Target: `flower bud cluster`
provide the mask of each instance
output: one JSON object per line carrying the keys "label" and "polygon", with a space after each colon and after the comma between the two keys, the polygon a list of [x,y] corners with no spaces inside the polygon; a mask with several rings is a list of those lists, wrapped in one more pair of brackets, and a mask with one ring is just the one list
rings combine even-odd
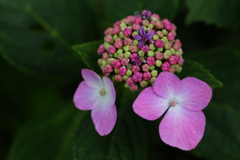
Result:
{"label": "flower bud cluster", "polygon": [[145,10],[140,14],[131,15],[115,23],[112,28],[107,28],[105,31],[104,43],[100,45],[97,52],[102,56],[98,61],[102,71],[105,76],[110,76],[111,74],[116,81],[125,81],[125,87],[127,87],[134,91],[138,90],[138,86],[145,87],[149,84],[153,84],[156,78],[160,72],[164,71],[173,72],[181,72],[184,61],[182,54],[183,54],[181,41],[176,38],[176,26],[167,19],[161,20],[159,15],[150,13],[152,12]]}

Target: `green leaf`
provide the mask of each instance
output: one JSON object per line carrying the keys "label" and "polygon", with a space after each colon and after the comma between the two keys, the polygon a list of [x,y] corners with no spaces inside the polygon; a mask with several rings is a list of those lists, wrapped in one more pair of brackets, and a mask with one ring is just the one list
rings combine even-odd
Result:
{"label": "green leaf", "polygon": [[228,105],[227,105],[220,103],[215,102],[211,102],[208,107],[204,110],[206,117],[207,122],[206,123],[206,127],[205,134],[202,140],[198,146],[193,152],[198,155],[204,157],[212,159],[221,160],[239,160],[240,154],[239,150],[240,142],[240,126],[239,128],[240,120],[240,111],[239,109],[237,110]]}
{"label": "green leaf", "polygon": [[1,0],[0,5],[0,45],[3,50],[1,53],[6,60],[12,64],[16,64],[16,68],[38,73],[66,77],[76,77],[78,74],[80,69],[86,66],[77,57],[71,47],[72,44],[80,43],[93,40],[98,35],[94,30],[96,27],[94,20],[91,20],[91,11],[86,0],[75,0],[67,2],[64,0],[45,0],[41,1],[35,0],[13,0],[10,2],[7,0]]}
{"label": "green leaf", "polygon": [[9,160],[21,160],[25,159],[40,160],[46,159],[57,160],[61,160],[72,159],[72,144],[71,140],[77,126],[83,117],[85,112],[76,112],[76,110],[72,104],[63,104],[65,105],[59,106],[50,112],[42,115],[41,117],[36,117],[35,119],[31,120],[16,134],[16,138],[9,153]]}
{"label": "green leaf", "polygon": [[238,29],[240,26],[239,16],[240,14],[239,5],[240,7],[240,1],[238,0],[230,0],[232,1],[226,0],[187,0],[186,2],[187,6],[189,9],[189,13],[187,17],[187,23],[192,23],[198,21],[204,21],[205,23],[218,25],[216,26],[220,27],[224,27],[227,28]]}
{"label": "green leaf", "polygon": [[102,57],[97,53],[97,50],[101,43],[104,43],[101,41],[94,41],[96,42],[82,43],[84,44],[75,45],[72,47],[80,56],[89,69],[93,69],[92,70],[100,72],[100,67],[97,62],[98,59]]}
{"label": "green leaf", "polygon": [[146,159],[147,155],[148,144],[147,141],[146,130],[143,124],[144,120],[133,113],[132,108],[132,104],[136,97],[138,92],[133,92],[128,89],[124,92],[122,96],[118,94],[117,101],[116,105],[118,109],[118,116],[116,125],[113,131],[109,135],[102,137],[95,131],[94,126],[90,118],[90,115],[85,118],[81,123],[78,128],[77,132],[74,139],[74,158],[78,160],[94,160],[99,159],[118,160],[122,159],[133,160],[142,160]]}
{"label": "green leaf", "polygon": [[213,88],[218,88],[223,87],[223,86],[222,82],[221,82],[214,77],[204,66],[197,62],[188,60],[184,62],[183,70],[181,71],[179,75],[181,78],[190,77],[195,77],[206,82],[207,83]]}
{"label": "green leaf", "polygon": [[144,9],[152,11],[152,13],[156,13],[160,15],[161,18],[173,19],[176,13],[177,9],[179,5],[179,1],[177,0],[160,0],[156,1],[140,0],[134,0],[130,1],[126,0],[117,1],[113,0],[109,0],[109,11],[108,11],[110,19],[113,22],[117,22],[115,21],[121,20],[129,15],[134,15],[134,11],[139,11],[140,14]]}

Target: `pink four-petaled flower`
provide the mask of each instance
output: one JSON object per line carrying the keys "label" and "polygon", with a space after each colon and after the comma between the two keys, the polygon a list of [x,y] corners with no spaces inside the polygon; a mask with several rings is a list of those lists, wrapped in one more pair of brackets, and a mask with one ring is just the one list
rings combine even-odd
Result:
{"label": "pink four-petaled flower", "polygon": [[205,127],[206,122],[204,114],[202,111],[208,104],[212,97],[212,90],[210,86],[206,83],[196,78],[190,77],[185,78],[181,81],[177,76],[172,73],[168,72],[161,72],[155,81],[153,87],[149,87],[143,90],[134,102],[133,107],[134,112],[143,118],[150,120],[156,120],[166,112],[159,126],[159,133],[162,140],[167,144],[171,146],[179,148],[183,150],[190,150],[195,148],[202,138],[204,133]]}
{"label": "pink four-petaled flower", "polygon": [[116,94],[115,89],[113,84],[109,78],[104,76],[102,80],[96,73],[92,71],[87,69],[83,69],[82,74],[84,81],[80,83],[74,95],[74,99],[73,100],[75,104],[76,107],[81,110],[92,110],[91,112],[91,116],[96,130],[101,136],[108,135],[113,129],[116,122],[117,116],[117,112],[115,104]]}

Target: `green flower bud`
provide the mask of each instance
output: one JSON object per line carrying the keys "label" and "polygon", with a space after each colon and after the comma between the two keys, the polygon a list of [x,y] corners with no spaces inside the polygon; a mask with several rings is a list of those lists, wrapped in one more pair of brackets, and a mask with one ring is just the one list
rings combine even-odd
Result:
{"label": "green flower bud", "polygon": [[156,48],[154,44],[150,44],[149,46],[150,50],[154,51]]}
{"label": "green flower bud", "polygon": [[119,37],[117,35],[113,35],[113,39],[115,40]]}
{"label": "green flower bud", "polygon": [[148,51],[148,53],[147,53],[149,57],[151,57],[155,56],[155,53],[152,51]]}
{"label": "green flower bud", "polygon": [[125,88],[129,88],[129,86],[126,82],[124,85]]}
{"label": "green flower bud", "polygon": [[167,37],[165,36],[160,40],[164,41],[164,43],[165,45],[168,41]]}
{"label": "green flower bud", "polygon": [[165,36],[166,35],[168,34],[168,31],[165,29],[163,29],[162,32]]}
{"label": "green flower bud", "polygon": [[106,65],[106,61],[103,60],[102,62],[102,66],[105,67]]}
{"label": "green flower bud", "polygon": [[136,31],[135,30],[132,34],[132,36],[137,35],[138,35],[138,32]]}
{"label": "green flower bud", "polygon": [[132,72],[129,68],[126,73],[127,76],[131,76],[132,74]]}
{"label": "green flower bud", "polygon": [[153,86],[156,79],[156,77],[152,77],[150,80],[150,81]]}
{"label": "green flower bud", "polygon": [[157,48],[157,51],[155,52],[162,52],[163,50],[163,48]]}
{"label": "green flower bud", "polygon": [[146,87],[148,84],[148,82],[144,80],[140,82],[140,86],[142,87]]}
{"label": "green flower bud", "polygon": [[119,35],[120,38],[124,38],[124,36],[123,32],[120,32]]}
{"label": "green flower bud", "polygon": [[169,58],[172,54],[170,50],[167,50],[163,53],[164,59],[169,59]]}
{"label": "green flower bud", "polygon": [[155,69],[155,65],[151,65],[153,66],[150,66],[150,70],[154,70]]}
{"label": "green flower bud", "polygon": [[108,58],[107,60],[107,64],[112,64],[112,62],[116,59],[112,58]]}
{"label": "green flower bud", "polygon": [[155,40],[159,39],[159,36],[158,35],[154,35],[153,38]]}
{"label": "green flower bud", "polygon": [[118,49],[117,53],[119,54],[124,52],[123,51],[122,49]]}
{"label": "green flower bud", "polygon": [[175,54],[177,52],[173,49],[175,48],[171,48],[170,50],[172,54]]}
{"label": "green flower bud", "polygon": [[126,53],[127,52],[130,50],[130,46],[128,45],[126,46],[124,46],[123,49]]}
{"label": "green flower bud", "polygon": [[149,28],[153,29],[152,28],[154,27],[153,24],[149,24],[148,27]]}
{"label": "green flower bud", "polygon": [[107,51],[110,45],[109,43],[105,42],[104,43],[104,47]]}
{"label": "green flower bud", "polygon": [[138,53],[138,54],[141,58],[144,54],[144,53],[141,49]]}
{"label": "green flower bud", "polygon": [[129,58],[131,54],[130,52],[125,52],[124,55],[125,58]]}
{"label": "green flower bud", "polygon": [[127,74],[126,76],[125,74],[123,77],[123,81],[124,79],[126,81],[128,78]]}
{"label": "green flower bud", "polygon": [[158,73],[158,71],[156,70],[152,70],[151,74],[153,78],[154,77],[157,77]]}
{"label": "green flower bud", "polygon": [[126,23],[122,22],[120,25],[120,27],[126,27]]}
{"label": "green flower bud", "polygon": [[117,75],[118,73],[118,69],[115,68],[114,71]]}
{"label": "green flower bud", "polygon": [[111,58],[113,58],[113,54],[111,54],[107,55]]}
{"label": "green flower bud", "polygon": [[97,63],[98,61],[98,65],[100,65],[101,66],[103,59],[98,59]]}
{"label": "green flower bud", "polygon": [[118,53],[116,53],[118,52],[114,53],[114,58],[118,58]]}
{"label": "green flower bud", "polygon": [[134,40],[132,44],[135,46],[137,46],[138,45],[138,41],[136,40]]}
{"label": "green flower bud", "polygon": [[156,64],[154,64],[158,67],[160,67],[162,65],[162,61],[160,60],[156,60]]}

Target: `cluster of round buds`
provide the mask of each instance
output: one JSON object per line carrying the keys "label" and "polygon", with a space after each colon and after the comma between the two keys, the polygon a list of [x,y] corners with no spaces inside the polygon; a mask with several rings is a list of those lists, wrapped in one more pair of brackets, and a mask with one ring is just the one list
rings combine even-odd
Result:
{"label": "cluster of round buds", "polygon": [[102,58],[98,60],[98,62],[104,75],[107,76],[112,75],[116,81],[125,81],[125,86],[134,91],[138,89],[139,86],[144,87],[149,84],[153,84],[156,78],[161,71],[167,71],[172,73],[181,71],[184,60],[182,57],[183,52],[181,48],[182,45],[179,39],[176,39],[176,26],[167,19],[161,20],[159,15],[150,13],[152,12],[145,10],[140,14],[136,13],[127,17],[120,21],[117,21],[112,28],[107,28],[105,31],[104,43],[99,46],[98,50],[98,54],[102,55]]}

